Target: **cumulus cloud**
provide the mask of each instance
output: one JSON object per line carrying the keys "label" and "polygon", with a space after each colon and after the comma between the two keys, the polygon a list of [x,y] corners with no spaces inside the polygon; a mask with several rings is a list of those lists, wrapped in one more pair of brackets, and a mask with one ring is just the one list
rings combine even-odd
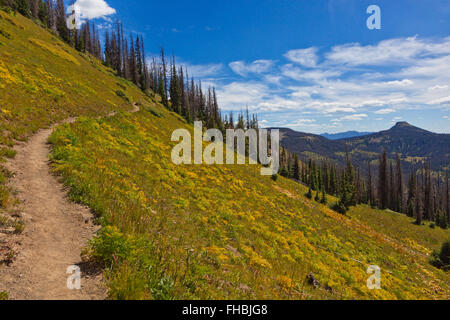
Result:
{"label": "cumulus cloud", "polygon": [[398,80],[391,81],[385,82],[384,81],[383,85],[394,86],[398,86],[403,87],[413,85],[413,81],[412,81],[408,79],[405,79],[400,81]]}
{"label": "cumulus cloud", "polygon": [[291,64],[287,64],[282,66],[281,70],[283,75],[292,79],[297,80],[317,81],[333,77],[337,77],[343,74],[339,71],[335,70],[328,70],[316,69],[307,71],[303,71],[303,70]]}
{"label": "cumulus cloud", "polygon": [[450,104],[450,96],[448,96],[440,98],[430,101],[429,104],[433,105],[434,104],[439,104],[437,105],[446,104]]}
{"label": "cumulus cloud", "polygon": [[268,98],[269,98],[266,93],[270,93],[266,85],[257,83],[251,83],[233,82],[219,88],[218,87],[217,94],[218,98],[222,106],[227,110],[241,110],[247,105],[254,107],[258,106],[262,107],[262,103]]}
{"label": "cumulus cloud", "polygon": [[319,51],[314,47],[310,47],[312,48],[291,50],[287,52],[284,56],[285,57],[289,60],[293,62],[297,63],[305,67],[312,68],[316,66],[318,61],[317,51]]}
{"label": "cumulus cloud", "polygon": [[450,37],[445,38],[440,41],[436,42],[429,40],[419,39],[416,37],[400,38],[385,40],[375,45],[362,46],[358,43],[335,46],[326,56],[329,62],[355,66],[368,65],[380,65],[411,62],[415,58],[422,58],[433,55],[440,54],[450,54]]}
{"label": "cumulus cloud", "polygon": [[249,64],[247,64],[243,61],[235,61],[230,63],[229,66],[234,72],[244,77],[245,77],[250,73],[255,73],[257,74],[267,72],[273,65],[275,63],[271,60],[257,60]]}
{"label": "cumulus cloud", "polygon": [[447,85],[438,85],[434,86],[427,89],[431,91],[438,90],[444,90],[449,88],[449,86]]}
{"label": "cumulus cloud", "polygon": [[354,114],[352,115],[348,115],[340,118],[339,121],[355,121],[364,119],[368,117],[368,115],[366,114]]}
{"label": "cumulus cloud", "polygon": [[393,109],[385,108],[387,109],[381,109],[374,112],[376,114],[387,114],[394,113],[397,111]]}
{"label": "cumulus cloud", "polygon": [[186,68],[189,77],[193,77],[199,79],[210,77],[217,76],[221,73],[224,67],[223,64],[215,64],[215,63],[200,65],[181,62],[180,64],[184,66]]}
{"label": "cumulus cloud", "polygon": [[[77,21],[81,23],[88,19],[104,18],[108,16],[116,13],[116,10],[108,5],[105,0],[77,0],[74,4],[73,9],[75,10]],[[67,10],[70,14],[73,7],[69,6]]]}
{"label": "cumulus cloud", "polygon": [[318,120],[314,119],[298,119],[294,121],[286,124],[284,125],[287,127],[295,128],[306,127],[315,127],[320,126],[315,122]]}

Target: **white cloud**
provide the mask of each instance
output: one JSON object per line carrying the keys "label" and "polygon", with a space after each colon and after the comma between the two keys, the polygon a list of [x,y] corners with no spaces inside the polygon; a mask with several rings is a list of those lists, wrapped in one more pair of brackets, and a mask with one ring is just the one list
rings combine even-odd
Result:
{"label": "white cloud", "polygon": [[266,72],[273,66],[274,62],[270,60],[257,60],[249,64],[247,64],[243,61],[235,61],[230,63],[229,66],[234,72],[244,77],[245,77],[250,73],[255,73],[257,74]]}
{"label": "white cloud", "polygon": [[374,112],[376,114],[382,114],[380,115],[386,114],[395,113],[396,111],[397,110],[386,108],[388,109],[381,109]]}
{"label": "white cloud", "polygon": [[395,117],[390,121],[394,123],[396,122],[400,122],[399,121],[403,120],[403,117]]}
{"label": "white cloud", "polygon": [[348,121],[355,121],[362,120],[368,117],[368,115],[366,114],[352,114],[354,115],[350,115],[344,116],[338,119],[334,119],[332,120],[333,122]]}
{"label": "white cloud", "polygon": [[298,119],[294,121],[285,125],[285,126],[290,127],[301,127],[303,126],[308,127],[317,126],[316,121],[315,119]]}
{"label": "white cloud", "polygon": [[438,85],[428,88],[429,91],[440,90],[444,90],[449,88],[449,86],[447,85]]}
{"label": "white cloud", "polygon": [[354,66],[369,65],[374,66],[401,63],[407,63],[416,58],[422,58],[437,54],[450,54],[450,37],[444,39],[438,42],[434,42],[420,39],[416,37],[409,38],[400,38],[385,40],[375,45],[362,46],[358,43],[342,45],[333,47],[330,53],[326,55],[327,59],[332,63],[344,64]]}
{"label": "white cloud", "polygon": [[261,104],[269,97],[265,95],[269,92],[268,87],[263,84],[253,83],[235,82],[231,83],[221,87],[217,91],[217,95],[221,105],[225,110],[241,110],[247,105],[253,109],[257,106],[261,106]]}
{"label": "white cloud", "polygon": [[214,64],[214,63],[202,65],[198,65],[186,63],[181,62],[181,66],[182,65],[187,69],[188,75],[189,77],[193,77],[197,79],[199,79],[212,76],[217,76],[223,69],[223,65],[221,64]]}
{"label": "white cloud", "polygon": [[399,81],[399,80],[384,82],[383,84],[391,86],[398,86],[403,87],[413,85],[413,81],[409,80],[410,79],[406,79]]}
{"label": "white cloud", "polygon": [[450,104],[450,96],[447,96],[445,97],[440,98],[430,101],[429,104],[433,105]]}
{"label": "white cloud", "polygon": [[316,66],[318,61],[317,50],[317,48],[313,47],[305,49],[303,49],[289,50],[284,56],[291,61],[299,64],[305,67],[312,68]]}
{"label": "white cloud", "polygon": [[337,77],[343,74],[339,71],[335,70],[325,70],[317,69],[305,71],[291,64],[285,64],[281,69],[284,76],[292,79],[302,81],[300,80],[307,81],[318,81],[323,80],[328,78]]}
{"label": "white cloud", "polygon": [[[104,18],[108,16],[116,13],[116,10],[108,5],[105,0],[77,0],[74,5],[74,9],[76,14],[77,21],[81,23],[88,19]],[[73,9],[69,6],[67,10],[68,10],[69,14]]]}

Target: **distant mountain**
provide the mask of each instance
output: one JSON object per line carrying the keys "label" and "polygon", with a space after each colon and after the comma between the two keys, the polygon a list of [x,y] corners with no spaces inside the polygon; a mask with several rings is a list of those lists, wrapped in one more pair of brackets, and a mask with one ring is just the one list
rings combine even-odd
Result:
{"label": "distant mountain", "polygon": [[333,134],[325,133],[321,134],[321,136],[326,138],[330,140],[337,140],[349,138],[364,136],[369,135],[374,133],[372,132],[364,132],[352,131],[349,131],[345,132],[337,133]]}
{"label": "distant mountain", "polygon": [[341,158],[340,154],[345,148],[345,144],[339,141],[333,141],[319,135],[312,134],[308,133],[298,132],[288,128],[271,128],[274,129],[279,129],[280,131],[281,145],[290,151],[296,153],[304,160],[311,158],[316,159],[331,159],[340,162]]}
{"label": "distant mountain", "polygon": [[340,164],[345,164],[345,150],[347,145],[348,147],[352,161],[355,166],[360,166],[364,172],[366,170],[368,161],[375,163],[380,153],[385,149],[390,159],[395,159],[397,154],[401,155],[402,162],[404,171],[407,172],[414,168],[421,167],[423,161],[429,159],[433,170],[438,171],[450,170],[450,134],[438,134],[413,126],[406,122],[399,122],[391,129],[363,136],[349,138],[337,140],[329,140],[321,136],[293,131],[294,130],[284,128],[280,129],[281,135],[281,145],[287,149],[298,154],[304,160],[311,158],[316,159],[328,159]]}

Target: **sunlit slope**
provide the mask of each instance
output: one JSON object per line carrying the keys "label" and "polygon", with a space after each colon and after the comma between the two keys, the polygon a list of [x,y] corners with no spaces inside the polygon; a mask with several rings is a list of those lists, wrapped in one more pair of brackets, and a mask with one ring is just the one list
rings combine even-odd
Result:
{"label": "sunlit slope", "polygon": [[[113,110],[127,110],[132,108],[131,102],[145,103],[146,99],[140,90],[126,81],[115,76],[112,70],[103,66],[100,61],[77,51],[61,41],[56,36],[19,14],[13,15],[0,10],[0,165],[4,157],[14,157],[15,153],[12,149],[15,140],[26,140],[33,132],[50,124],[64,120],[72,116],[105,114]],[[0,167],[0,211],[12,202],[5,185],[7,173]]]}
{"label": "sunlit slope", "polygon": [[56,36],[19,14],[13,15],[0,10],[0,145],[12,145],[13,139],[23,140],[32,132],[51,123],[67,118],[72,115],[105,113],[112,110],[121,109],[131,109],[131,103],[125,99],[118,96],[116,91],[123,91],[130,100],[139,101],[144,99],[143,95],[137,88],[114,76],[113,71],[103,66],[100,61],[77,51],[61,41]]}
{"label": "sunlit slope", "polygon": [[[305,197],[306,188],[281,176],[275,183],[270,177],[261,176],[258,166],[174,165],[171,161],[171,148],[176,144],[170,141],[173,130],[184,127],[191,129],[182,119],[157,104],[134,114],[123,113],[111,118],[99,119],[80,119],[76,123],[63,125],[52,135],[54,167],[71,189],[73,199],[87,204],[97,212],[104,227],[89,254],[104,264],[111,298],[171,299],[175,298],[340,299],[411,299],[416,298],[449,299],[449,275],[429,265],[427,255],[449,237],[449,231],[412,226],[412,220],[389,212],[375,211],[367,207],[354,208],[347,218]],[[378,265],[381,269],[381,290],[369,290],[366,285],[368,265]],[[316,289],[308,283],[307,277],[311,272],[320,283]]]}

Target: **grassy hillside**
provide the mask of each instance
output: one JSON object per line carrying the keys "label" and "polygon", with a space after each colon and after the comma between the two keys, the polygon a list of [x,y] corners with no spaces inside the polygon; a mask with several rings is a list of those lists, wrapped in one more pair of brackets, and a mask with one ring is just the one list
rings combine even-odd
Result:
{"label": "grassy hillside", "polygon": [[[40,128],[74,115],[81,116],[75,123],[60,125],[51,136],[53,168],[69,187],[72,200],[87,204],[95,211],[103,228],[85,254],[103,264],[111,298],[121,299],[230,298],[289,299],[449,299],[449,275],[429,265],[427,255],[449,237],[449,231],[412,226],[409,219],[390,212],[375,211],[367,207],[354,208],[347,218],[302,196],[307,190],[301,185],[280,177],[276,182],[269,177],[262,177],[257,166],[175,166],[171,161],[171,132],[181,127],[192,129],[183,119],[146,97],[135,87],[116,77],[97,61],[75,51],[27,19],[0,12],[0,101],[1,151],[12,158],[15,153],[10,149],[15,140],[23,140]],[[366,286],[368,265],[380,265],[382,274],[382,290],[369,290]],[[131,108],[130,100],[140,102],[141,111],[134,114],[122,112]],[[307,277],[311,272],[320,283],[316,288],[308,283]],[[99,118],[97,114],[105,114],[113,110],[120,111],[116,116]],[[129,100],[119,97],[117,91],[123,91]]]}
{"label": "grassy hillside", "polygon": [[[51,138],[54,148],[53,158],[55,171],[63,175],[65,183],[71,186],[73,200],[86,203],[97,212],[100,221],[105,227],[99,238],[93,242],[91,254],[105,265],[112,298],[189,298],[330,299],[397,299],[430,298],[449,299],[449,275],[428,265],[427,255],[449,237],[448,231],[412,226],[412,220],[399,215],[358,206],[346,217],[305,198],[306,188],[282,177],[275,182],[269,177],[262,177],[256,166],[175,166],[170,159],[171,147],[175,144],[169,140],[174,129],[187,126],[184,121],[160,106],[143,108],[137,115],[122,114],[106,119],[84,119],[59,127]],[[382,290],[371,291],[366,288],[367,266],[380,265],[382,272]],[[322,285],[316,289],[306,283],[307,276],[311,271]]]}
{"label": "grassy hillside", "polygon": [[[21,16],[9,14],[0,10],[0,163],[4,157],[14,157],[14,152],[11,148],[16,140],[22,141],[38,129],[75,115],[89,115],[104,114],[114,110],[124,110],[132,108],[130,101],[144,102],[146,98],[139,89],[120,78],[116,77],[111,69],[105,67],[97,60],[75,50],[58,39],[56,35],[46,31],[32,21]],[[5,173],[0,170],[0,207],[6,206],[9,198],[5,188],[1,186],[5,179]],[[121,98],[119,92],[123,92],[126,96]]]}

